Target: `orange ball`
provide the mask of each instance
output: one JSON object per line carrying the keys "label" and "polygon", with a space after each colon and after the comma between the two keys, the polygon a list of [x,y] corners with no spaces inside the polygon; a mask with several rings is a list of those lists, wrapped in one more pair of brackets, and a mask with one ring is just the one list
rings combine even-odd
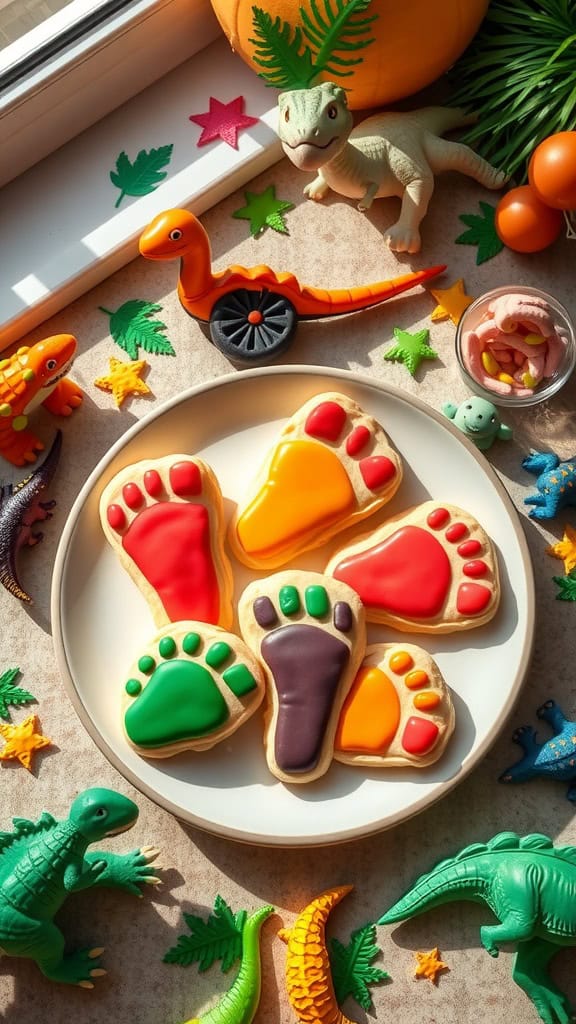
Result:
{"label": "orange ball", "polygon": [[563,229],[564,221],[562,213],[544,204],[528,184],[511,190],[503,196],[496,208],[495,225],[498,236],[505,245],[515,251],[523,253],[537,252],[544,249],[554,242]]}
{"label": "orange ball", "polygon": [[530,184],[542,201],[551,207],[562,210],[576,210],[576,131],[565,131],[552,135],[539,144],[535,150],[530,161],[528,173]]}

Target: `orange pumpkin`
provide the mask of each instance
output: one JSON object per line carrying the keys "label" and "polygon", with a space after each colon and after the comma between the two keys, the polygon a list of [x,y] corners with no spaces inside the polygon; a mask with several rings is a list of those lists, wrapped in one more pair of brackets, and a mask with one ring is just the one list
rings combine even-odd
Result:
{"label": "orange pumpkin", "polygon": [[[384,105],[413,94],[431,83],[447,70],[461,54],[475,34],[486,12],[490,0],[373,0],[365,13],[378,15],[370,30],[375,42],[357,53],[364,58],[349,77],[336,80],[347,89],[350,109],[360,110]],[[233,49],[256,71],[262,70],[253,62],[254,46],[250,41],[254,34],[252,7],[259,6],[274,18],[278,17],[293,26],[301,24],[299,9],[311,10],[309,0],[211,0],[215,13]]]}

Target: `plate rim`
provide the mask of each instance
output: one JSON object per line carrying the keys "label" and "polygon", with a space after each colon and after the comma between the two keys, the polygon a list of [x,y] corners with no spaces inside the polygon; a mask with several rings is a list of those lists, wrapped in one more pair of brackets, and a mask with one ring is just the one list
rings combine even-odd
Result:
{"label": "plate rim", "polygon": [[[535,639],[535,582],[531,557],[519,514],[507,490],[490,463],[467,437],[453,425],[451,421],[421,399],[398,387],[357,372],[331,366],[291,364],[234,371],[186,389],[161,403],[126,430],[93,468],[74,501],[67,517],[58,545],[53,570],[50,601],[53,645],[57,664],[65,691],[87,733],[115,770],[136,789],[157,805],[170,812],[178,821],[212,835],[247,845],[283,848],[311,848],[339,845],[386,831],[418,815],[445,797],[463,781],[480,762],[500,735],[517,700],[531,662]],[[97,482],[118,454],[131,440],[173,408],[202,393],[239,383],[245,379],[285,375],[332,378],[379,391],[417,409],[437,422],[464,445],[486,475],[506,508],[517,540],[526,581],[526,639],[518,667],[498,724],[480,743],[469,763],[450,778],[438,784],[432,796],[427,794],[413,804],[408,812],[396,812],[390,818],[324,836],[295,835],[290,837],[262,836],[207,821],[158,792],[127,767],[101,734],[81,698],[69,666],[63,641],[62,586],[69,543],[81,511]]]}

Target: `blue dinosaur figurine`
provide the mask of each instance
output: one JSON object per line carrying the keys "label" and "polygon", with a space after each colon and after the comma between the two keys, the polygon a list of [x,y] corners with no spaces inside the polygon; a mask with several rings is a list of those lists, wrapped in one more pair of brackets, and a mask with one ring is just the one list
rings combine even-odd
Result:
{"label": "blue dinosaur figurine", "polygon": [[443,403],[442,408],[443,414],[453,421],[455,426],[471,440],[479,450],[484,451],[488,450],[496,439],[509,440],[512,436],[512,429],[501,422],[497,408],[492,403],[478,396],[471,396],[457,406],[450,402]]}
{"label": "blue dinosaur figurine", "polygon": [[500,775],[499,781],[506,783],[521,783],[537,777],[549,777],[570,783],[566,794],[569,801],[576,803],[576,723],[568,720],[554,700],[548,700],[536,710],[537,717],[549,723],[553,730],[553,736],[542,744],[537,741],[537,732],[530,726],[523,726],[515,730],[512,738],[524,751],[524,757]]}
{"label": "blue dinosaur figurine", "polygon": [[524,499],[525,504],[534,506],[528,513],[530,518],[541,520],[553,518],[559,510],[567,506],[576,506],[576,455],[569,459],[562,462],[556,454],[533,451],[522,461],[522,467],[529,472],[537,475],[536,486],[539,493],[530,496]]}

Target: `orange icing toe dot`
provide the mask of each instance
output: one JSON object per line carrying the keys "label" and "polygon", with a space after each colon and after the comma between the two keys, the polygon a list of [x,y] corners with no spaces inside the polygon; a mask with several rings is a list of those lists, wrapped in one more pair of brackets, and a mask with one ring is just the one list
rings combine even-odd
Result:
{"label": "orange icing toe dot", "polygon": [[415,709],[423,711],[429,711],[434,709],[439,706],[441,699],[440,695],[435,690],[427,690],[427,691],[420,693],[414,695],[412,703]]}
{"label": "orange icing toe dot", "polygon": [[346,419],[346,411],[342,406],[333,401],[327,401],[319,404],[307,417],[304,429],[306,434],[314,438],[336,442],[344,426]]}
{"label": "orange icing toe dot", "polygon": [[377,667],[366,667],[359,670],[342,710],[339,721],[335,744],[336,749],[378,754],[385,751],[396,734],[400,720],[401,709],[399,699],[394,685],[385,673]]}
{"label": "orange icing toe dot", "polygon": [[404,682],[407,688],[411,690],[419,689],[425,686],[429,685],[430,680],[427,672],[420,669],[416,669],[406,675]]}
{"label": "orange icing toe dot", "polygon": [[238,520],[236,529],[238,541],[247,554],[263,557],[279,554],[295,542],[337,521],[355,509],[356,499],[346,470],[335,453],[322,445],[306,441],[289,441],[279,444],[271,462],[268,478],[252,502]]}
{"label": "orange icing toe dot", "polygon": [[405,651],[398,651],[390,657],[389,664],[391,669],[397,674],[402,674],[412,668],[414,664],[413,660],[409,653]]}
{"label": "orange icing toe dot", "polygon": [[409,719],[406,725],[402,739],[402,745],[408,754],[421,755],[428,753],[434,745],[439,735],[439,730],[437,725],[433,721],[414,716]]}

